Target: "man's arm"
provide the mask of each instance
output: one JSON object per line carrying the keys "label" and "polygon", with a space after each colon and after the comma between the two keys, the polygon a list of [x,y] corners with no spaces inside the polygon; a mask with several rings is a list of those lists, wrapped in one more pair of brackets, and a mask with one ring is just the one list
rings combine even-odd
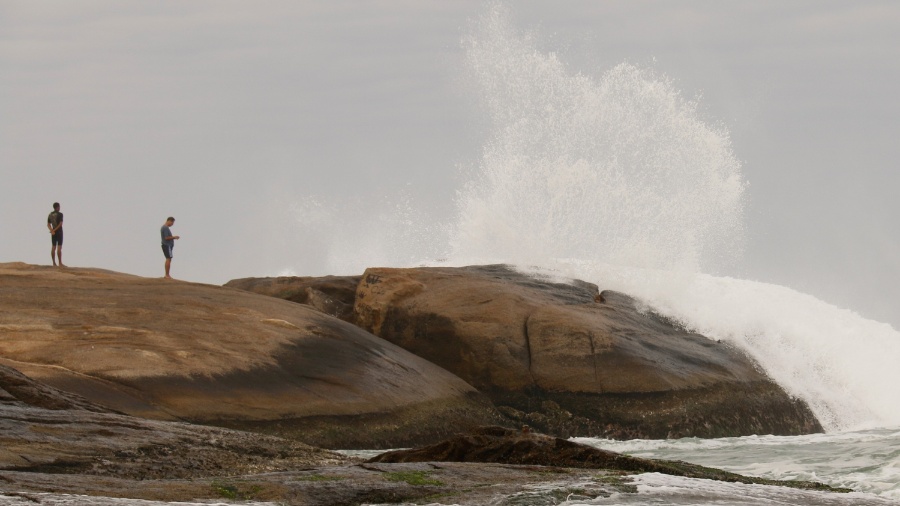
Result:
{"label": "man's arm", "polygon": [[53,227],[49,218],[48,216],[48,219],[47,226],[50,233],[53,234],[63,225],[63,220],[61,219],[55,228]]}

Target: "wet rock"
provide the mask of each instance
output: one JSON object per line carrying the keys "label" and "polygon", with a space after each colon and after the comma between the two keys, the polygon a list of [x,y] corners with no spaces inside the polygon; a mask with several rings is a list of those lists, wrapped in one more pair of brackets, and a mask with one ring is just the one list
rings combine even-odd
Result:
{"label": "wet rock", "polygon": [[633,473],[654,472],[686,477],[745,483],[784,485],[803,489],[826,490],[839,490],[816,482],[789,482],[749,477],[684,462],[638,458],[524,430],[518,431],[501,427],[485,427],[426,447],[387,452],[366,461],[370,463],[456,462],[497,463],[528,466],[550,466],[560,468],[598,469]]}

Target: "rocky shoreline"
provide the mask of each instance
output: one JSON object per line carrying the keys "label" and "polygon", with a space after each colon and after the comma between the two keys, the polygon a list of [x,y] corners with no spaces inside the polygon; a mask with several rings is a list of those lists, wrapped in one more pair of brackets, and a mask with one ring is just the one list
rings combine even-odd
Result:
{"label": "rocky shoreline", "polygon": [[493,504],[500,498],[531,494],[536,484],[547,484],[543,493],[550,498],[594,497],[636,493],[635,487],[629,484],[628,474],[654,472],[697,478],[843,492],[820,484],[807,482],[783,482],[750,478],[681,462],[659,461],[630,457],[523,430],[489,426],[419,449],[387,452],[365,461],[294,441],[254,433],[176,422],[147,420],[115,413],[77,397],[33,381],[11,368],[0,366],[0,463],[0,503],[11,504],[20,498],[28,504],[105,504],[89,498],[71,499],[73,495],[103,498],[125,498],[158,501],[247,501],[299,505],[335,505],[424,502],[448,504]]}
{"label": "rocky shoreline", "polygon": [[[536,279],[504,266],[416,269],[370,269],[360,277],[238,279],[223,287],[143,278],[95,269],[55,269],[18,263],[0,265],[0,500],[53,504],[52,493],[167,501],[274,501],[280,504],[348,504],[414,502],[483,504],[521,493],[536,483],[582,483],[580,490],[559,490],[563,497],[632,493],[627,475],[639,472],[830,490],[820,484],[761,481],[688,464],[636,459],[567,442],[564,438],[579,435],[623,438],[740,435],[755,433],[801,434],[822,430],[804,403],[790,398],[741,354],[640,308],[631,298],[586,283]],[[323,448],[411,448],[416,451],[387,453],[368,462]]]}

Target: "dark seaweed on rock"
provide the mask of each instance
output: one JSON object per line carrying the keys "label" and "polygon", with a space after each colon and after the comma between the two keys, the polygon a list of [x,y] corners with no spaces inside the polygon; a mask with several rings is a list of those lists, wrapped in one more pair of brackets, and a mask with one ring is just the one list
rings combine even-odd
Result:
{"label": "dark seaweed on rock", "polygon": [[716,469],[678,461],[644,459],[597,448],[546,435],[491,426],[480,428],[472,432],[432,445],[420,448],[387,452],[370,459],[371,463],[443,462],[470,462],[549,466],[566,468],[597,469],[634,473],[653,472],[678,476],[750,484],[778,485],[803,489],[848,492],[852,490],[831,487],[817,482],[772,480],[745,476]]}

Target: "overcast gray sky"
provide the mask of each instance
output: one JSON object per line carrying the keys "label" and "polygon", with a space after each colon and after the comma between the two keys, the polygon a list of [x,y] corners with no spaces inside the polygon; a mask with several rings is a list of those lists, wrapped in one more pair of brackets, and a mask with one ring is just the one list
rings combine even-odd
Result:
{"label": "overcast gray sky", "polygon": [[[173,231],[183,236],[176,248],[173,276],[218,284],[234,278],[285,273],[320,275],[342,263],[327,259],[326,237],[294,223],[315,209],[338,210],[342,220],[319,223],[358,232],[359,242],[345,241],[348,256],[364,257],[373,233],[371,215],[411,208],[437,222],[451,215],[463,168],[481,156],[483,141],[482,117],[462,77],[461,39],[469,22],[486,9],[480,1],[105,1],[53,2],[0,0],[0,212],[3,218],[0,260],[49,264],[49,245],[44,218],[58,200],[66,217],[64,258],[69,265],[99,267],[146,276],[163,274],[156,232],[168,214],[178,218]],[[900,94],[900,3],[868,1],[622,1],[517,1],[509,5],[515,25],[540,34],[541,45],[577,71],[594,74],[624,61],[651,67],[669,76],[687,97],[700,96],[702,114],[730,129],[733,149],[748,182],[747,253],[734,275],[786,285],[900,328],[900,231],[895,227]]]}

